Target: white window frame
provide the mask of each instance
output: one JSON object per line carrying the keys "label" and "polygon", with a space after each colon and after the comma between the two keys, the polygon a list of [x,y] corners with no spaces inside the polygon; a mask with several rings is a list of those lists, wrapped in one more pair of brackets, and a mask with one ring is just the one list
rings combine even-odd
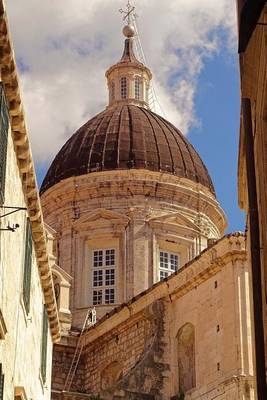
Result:
{"label": "white window frame", "polygon": [[99,305],[116,304],[116,269],[118,268],[117,263],[117,256],[115,248],[103,248],[99,249],[92,249],[92,304],[95,306]]}
{"label": "white window frame", "polygon": [[[160,249],[159,251],[159,255],[158,276],[158,281],[162,280],[178,270],[180,266],[180,257],[179,253],[177,253],[170,251],[162,249]],[[175,264],[172,260],[176,260]]]}

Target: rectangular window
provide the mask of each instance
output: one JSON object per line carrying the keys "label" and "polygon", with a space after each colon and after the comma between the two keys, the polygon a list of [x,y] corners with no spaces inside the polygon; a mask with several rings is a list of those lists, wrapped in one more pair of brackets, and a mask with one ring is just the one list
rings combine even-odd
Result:
{"label": "rectangular window", "polygon": [[126,99],[127,97],[127,81],[126,77],[122,77],[120,80],[121,97],[122,99]]}
{"label": "rectangular window", "polygon": [[162,280],[167,277],[172,273],[178,270],[179,266],[179,255],[174,253],[164,252],[166,251],[160,251],[159,273],[159,279]]}
{"label": "rectangular window", "polygon": [[46,380],[47,357],[47,350],[48,330],[48,317],[46,307],[44,304],[43,313],[42,332],[42,336],[41,355],[41,374],[43,382],[47,381]]}
{"label": "rectangular window", "polygon": [[111,86],[111,100],[114,100],[115,98],[115,83],[116,82],[112,81]]}
{"label": "rectangular window", "polygon": [[97,271],[93,271],[93,286],[95,287],[104,285],[103,284],[103,270],[95,270]]}
{"label": "rectangular window", "polygon": [[32,241],[31,224],[29,218],[27,219],[26,230],[25,248],[24,263],[24,267],[23,288],[23,299],[26,312],[29,313],[30,307],[30,300],[31,280],[32,258]]}
{"label": "rectangular window", "polygon": [[114,288],[107,288],[109,289],[105,289],[105,303],[108,304],[114,304],[115,300],[115,292]]}
{"label": "rectangular window", "polygon": [[[99,250],[93,250],[93,266],[92,275],[93,301],[93,305],[108,304],[115,304],[115,292],[114,288],[116,275],[115,271],[116,265],[116,253],[115,249],[103,249]],[[96,291],[95,288],[100,288]]]}
{"label": "rectangular window", "polygon": [[102,303],[102,290],[94,290],[93,293],[93,305],[101,305]]}
{"label": "rectangular window", "polygon": [[0,400],[3,400],[4,398],[4,375],[2,371],[2,364],[0,364]]}
{"label": "rectangular window", "polygon": [[8,110],[2,83],[0,83],[0,204],[3,204],[4,200],[5,187],[6,167],[7,148],[8,140],[9,117]]}
{"label": "rectangular window", "polygon": [[139,100],[141,99],[142,83],[140,78],[138,77],[136,77],[135,80],[135,99]]}

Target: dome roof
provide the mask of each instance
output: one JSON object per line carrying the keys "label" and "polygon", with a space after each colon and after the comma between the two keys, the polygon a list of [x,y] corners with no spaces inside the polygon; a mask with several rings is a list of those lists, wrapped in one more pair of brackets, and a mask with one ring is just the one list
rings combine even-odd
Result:
{"label": "dome roof", "polygon": [[160,116],[147,109],[132,105],[119,105],[108,108],[87,122],[66,142],[53,161],[42,184],[41,193],[61,181],[67,178],[95,172],[111,170],[144,169],[172,174],[202,184],[214,194],[214,188],[210,177],[206,168],[198,154],[182,133],[169,122]]}

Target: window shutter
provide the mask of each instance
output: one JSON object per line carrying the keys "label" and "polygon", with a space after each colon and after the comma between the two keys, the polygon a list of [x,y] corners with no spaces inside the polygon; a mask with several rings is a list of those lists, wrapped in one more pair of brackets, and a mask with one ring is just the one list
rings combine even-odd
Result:
{"label": "window shutter", "polygon": [[28,218],[27,220],[26,235],[25,248],[24,269],[23,291],[23,297],[25,308],[27,313],[29,313],[30,307],[30,299],[31,279],[32,257],[32,241],[31,226],[30,221]]}
{"label": "window shutter", "polygon": [[3,398],[4,392],[4,374],[2,372],[2,364],[0,364],[0,400],[3,400],[4,396]]}
{"label": "window shutter", "polygon": [[4,85],[0,84],[0,203],[3,204],[4,200],[5,185],[6,169],[7,146],[8,139],[8,135],[9,119],[7,106],[4,93],[3,86]]}
{"label": "window shutter", "polygon": [[48,326],[48,319],[46,307],[44,304],[43,314],[42,333],[42,338],[41,357],[41,374],[43,382],[47,381],[46,380],[46,376],[47,356],[47,346]]}

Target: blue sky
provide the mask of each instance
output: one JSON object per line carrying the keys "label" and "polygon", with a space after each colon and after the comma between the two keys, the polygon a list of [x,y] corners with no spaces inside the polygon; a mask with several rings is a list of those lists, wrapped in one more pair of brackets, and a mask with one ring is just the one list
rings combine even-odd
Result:
{"label": "blue sky", "polygon": [[240,105],[238,59],[237,53],[222,51],[211,59],[207,60],[199,78],[195,107],[197,116],[201,121],[200,125],[190,130],[188,138],[189,140],[199,152],[209,171],[215,186],[217,197],[228,218],[228,232],[236,230],[244,230],[245,221],[243,212],[241,212],[238,206],[237,189],[237,167],[239,128]]}

